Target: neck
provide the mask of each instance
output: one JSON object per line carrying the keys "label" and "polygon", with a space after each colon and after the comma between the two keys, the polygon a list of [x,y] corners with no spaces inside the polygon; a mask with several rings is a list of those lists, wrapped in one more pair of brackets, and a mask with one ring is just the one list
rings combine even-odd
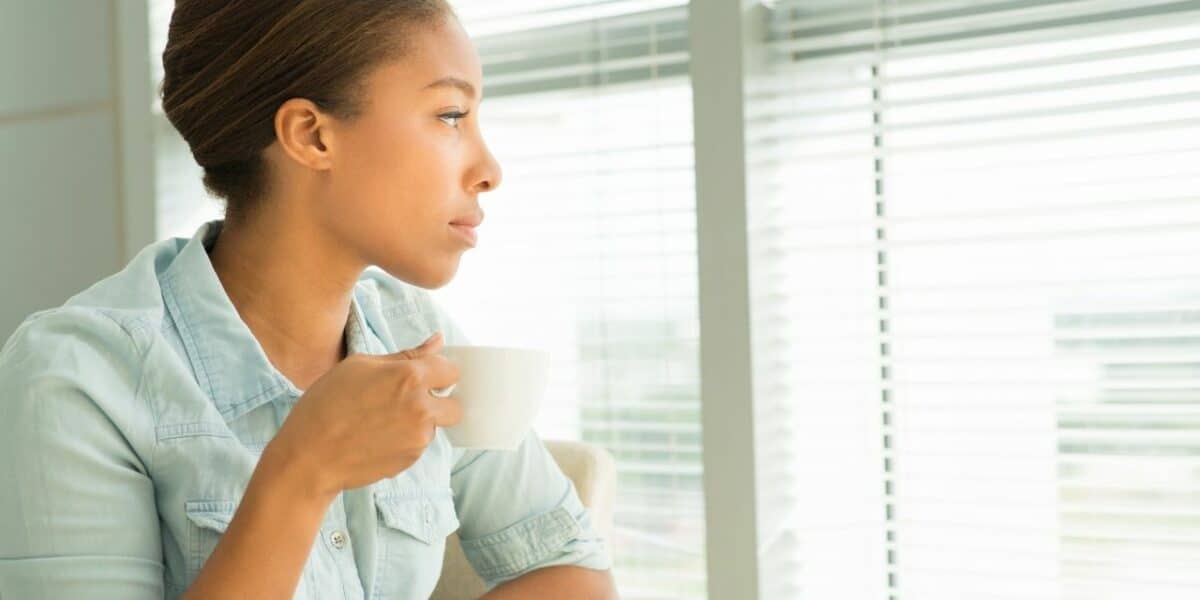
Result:
{"label": "neck", "polygon": [[349,313],[354,284],[365,267],[351,257],[326,233],[309,221],[280,215],[265,215],[246,222],[226,222],[210,253],[213,268],[239,315],[263,348],[270,362],[300,389],[305,389],[347,355],[344,333]]}

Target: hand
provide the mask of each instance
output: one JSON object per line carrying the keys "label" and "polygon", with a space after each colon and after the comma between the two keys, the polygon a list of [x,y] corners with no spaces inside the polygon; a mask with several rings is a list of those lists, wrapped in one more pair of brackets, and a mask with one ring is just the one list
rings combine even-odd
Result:
{"label": "hand", "polygon": [[461,420],[461,406],[455,397],[436,398],[428,390],[456,384],[459,377],[458,366],[438,353],[442,345],[441,333],[435,333],[419,347],[387,355],[352,354],[312,384],[294,407],[277,434],[264,451],[264,458],[279,459],[302,480],[304,489],[321,496],[331,497],[345,489],[361,487],[402,472],[416,462],[434,438],[437,426],[450,426]]}

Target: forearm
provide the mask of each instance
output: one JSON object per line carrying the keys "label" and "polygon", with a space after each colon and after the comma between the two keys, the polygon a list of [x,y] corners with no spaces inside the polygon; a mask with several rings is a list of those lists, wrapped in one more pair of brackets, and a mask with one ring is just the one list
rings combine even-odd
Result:
{"label": "forearm", "polygon": [[269,447],[253,474],[243,498],[225,533],[198,575],[183,597],[187,600],[238,598],[292,599],[324,514],[335,495],[316,491],[308,486],[299,467],[288,463],[286,458],[272,454]]}
{"label": "forearm", "polygon": [[602,571],[572,566],[555,566],[536,570],[498,586],[479,600],[511,600],[534,598],[552,600],[556,598],[578,600],[617,600],[618,596],[610,570]]}

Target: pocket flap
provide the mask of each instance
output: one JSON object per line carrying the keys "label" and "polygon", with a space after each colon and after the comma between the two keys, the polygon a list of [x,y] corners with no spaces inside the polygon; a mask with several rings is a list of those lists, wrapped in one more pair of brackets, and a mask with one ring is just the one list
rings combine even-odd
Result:
{"label": "pocket flap", "polygon": [[452,491],[449,487],[444,489],[419,489],[377,494],[375,498],[377,508],[384,526],[403,532],[427,544],[431,544],[445,538],[458,529],[459,525],[454,506]]}
{"label": "pocket flap", "polygon": [[226,530],[236,509],[236,504],[231,501],[198,500],[185,502],[185,514],[189,521],[202,528],[222,532]]}

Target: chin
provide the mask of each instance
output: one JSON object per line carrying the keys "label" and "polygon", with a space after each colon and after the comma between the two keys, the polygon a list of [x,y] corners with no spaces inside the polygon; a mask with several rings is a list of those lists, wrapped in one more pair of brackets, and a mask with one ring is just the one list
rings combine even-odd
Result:
{"label": "chin", "polygon": [[457,272],[458,262],[454,261],[452,265],[442,268],[427,268],[414,271],[410,269],[399,267],[390,268],[386,266],[380,265],[388,274],[412,285],[428,290],[436,290],[450,283],[453,279]]}
{"label": "chin", "polygon": [[433,278],[417,285],[428,290],[435,290],[445,286],[451,282],[455,273],[452,272],[443,277]]}

